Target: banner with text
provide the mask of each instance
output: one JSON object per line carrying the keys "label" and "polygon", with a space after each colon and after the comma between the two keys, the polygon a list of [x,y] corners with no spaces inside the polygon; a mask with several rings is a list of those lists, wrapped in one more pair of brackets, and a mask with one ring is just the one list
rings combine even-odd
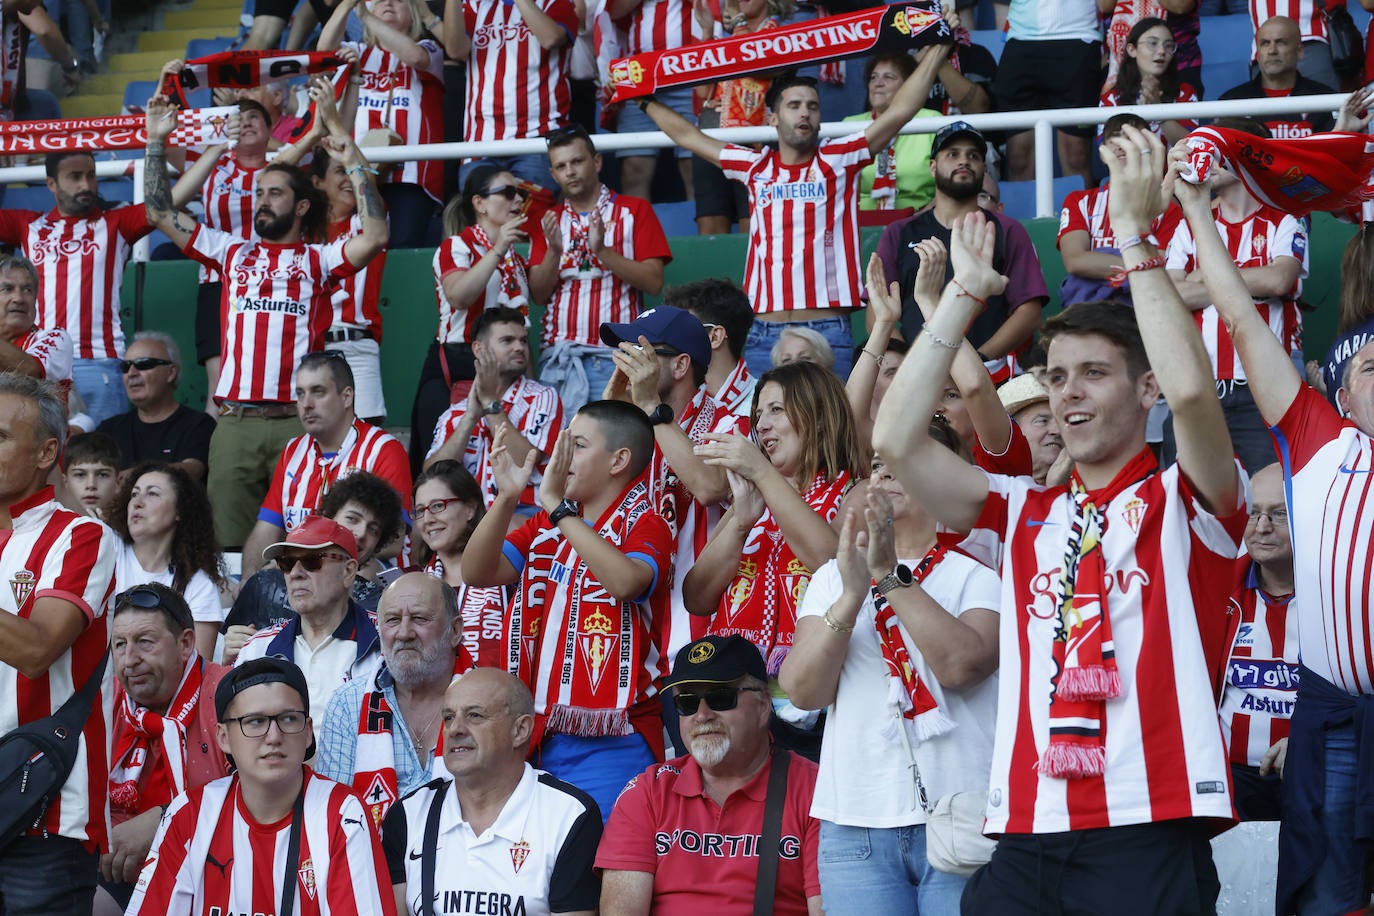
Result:
{"label": "banner with text", "polygon": [[[34,121],[17,121],[0,123],[0,154],[41,154],[72,151],[103,151],[140,149],[146,146],[146,118],[142,114],[82,119],[58,119]],[[237,106],[178,111],[178,125],[169,138],[169,145],[185,148],[229,143],[228,118],[238,112]]]}

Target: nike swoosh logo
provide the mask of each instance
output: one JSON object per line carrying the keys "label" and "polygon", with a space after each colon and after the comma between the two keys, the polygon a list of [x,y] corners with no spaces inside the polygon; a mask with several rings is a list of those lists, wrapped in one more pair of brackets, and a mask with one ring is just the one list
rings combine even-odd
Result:
{"label": "nike swoosh logo", "polygon": [[423,856],[422,852],[417,853],[417,852],[412,850],[409,854],[409,859],[413,861],[419,861]]}
{"label": "nike swoosh logo", "polygon": [[1047,520],[1026,519],[1024,525],[1029,528],[1058,525],[1053,521]]}
{"label": "nike swoosh logo", "polygon": [[1358,469],[1353,469],[1342,464],[1339,468],[1340,472],[1346,474],[1363,474],[1374,473],[1374,468]]}

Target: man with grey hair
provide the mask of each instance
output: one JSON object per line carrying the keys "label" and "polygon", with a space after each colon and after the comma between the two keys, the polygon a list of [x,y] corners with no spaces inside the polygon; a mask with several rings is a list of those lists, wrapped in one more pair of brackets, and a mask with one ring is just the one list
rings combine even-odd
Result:
{"label": "man with grey hair", "polygon": [[64,402],[72,383],[73,343],[67,331],[60,328],[40,329],[37,325],[37,307],[38,273],[31,261],[19,255],[0,256],[0,371],[13,372],[35,378],[46,379],[55,383]]}
{"label": "man with grey hair", "polygon": [[[206,479],[210,439],[217,424],[205,411],[191,409],[178,402],[176,396],[181,368],[179,346],[171,335],[158,331],[141,331],[136,334],[119,364],[126,393],[133,409],[106,419],[97,429],[110,436],[119,445],[122,471],[144,461],[155,460],[177,465],[199,482]],[[0,295],[4,290],[3,277],[0,273]]]}
{"label": "man with grey hair", "polygon": [[384,590],[377,607],[377,628],[380,636],[382,660],[374,677],[353,679],[339,688],[328,702],[320,732],[316,771],[338,782],[351,785],[379,826],[387,810],[396,800],[437,777],[446,775],[437,742],[445,691],[455,675],[471,667],[461,649],[462,626],[457,596],[449,585],[420,571],[401,575]]}
{"label": "man with grey hair", "polygon": [[112,676],[103,659],[108,639],[106,612],[113,590],[117,537],[104,524],[61,507],[47,482],[64,444],[67,427],[65,406],[52,383],[12,372],[0,374],[0,549],[0,580],[7,580],[10,588],[0,588],[0,735],[50,715],[94,677],[99,685],[78,749],[76,766],[37,827],[9,844],[0,858],[0,896],[6,913],[90,914],[98,869],[97,850],[108,848],[107,809],[102,792],[93,795],[93,787],[103,787],[108,776]]}

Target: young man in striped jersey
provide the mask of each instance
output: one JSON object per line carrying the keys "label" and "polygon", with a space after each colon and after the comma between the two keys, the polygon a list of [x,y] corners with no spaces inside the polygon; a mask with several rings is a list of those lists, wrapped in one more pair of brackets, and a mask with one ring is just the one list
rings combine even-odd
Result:
{"label": "young man in striped jersey", "polygon": [[[889,389],[875,423],[874,447],[903,485],[941,524],[968,535],[962,547],[1003,574],[998,713],[985,830],[1002,836],[990,863],[972,876],[962,899],[965,912],[1013,914],[1066,911],[1138,914],[1212,912],[1219,889],[1208,837],[1232,821],[1229,768],[1214,709],[1214,683],[1228,653],[1226,599],[1246,517],[1245,494],[1201,340],[1147,233],[1163,207],[1158,168],[1166,150],[1155,136],[1129,127],[1102,152],[1111,172],[1111,217],[1132,283],[1133,308],[1113,303],[1078,303],[1046,323],[1041,335],[1049,352],[1045,387],[1075,469],[1070,485],[1040,489],[1031,479],[983,473],[947,451],[909,417],[932,415],[961,338],[983,303],[1007,283],[992,266],[995,231],[980,213],[956,220],[950,254],[954,275]],[[1162,390],[1175,412],[1180,461],[1161,470],[1145,443],[1146,416]],[[1229,261],[1216,270],[1237,273]]]}

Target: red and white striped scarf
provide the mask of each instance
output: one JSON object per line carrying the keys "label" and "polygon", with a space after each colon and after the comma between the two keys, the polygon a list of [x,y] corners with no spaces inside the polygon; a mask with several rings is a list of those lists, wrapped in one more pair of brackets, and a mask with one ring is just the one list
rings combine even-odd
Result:
{"label": "red and white striped scarf", "polygon": [[[203,678],[204,662],[198,654],[191,654],[165,715],[140,706],[120,686],[119,693],[118,714],[126,727],[113,749],[109,781],[109,797],[111,802],[124,809],[143,808],[166,804],[185,790],[185,761],[186,724],[196,712]],[[148,763],[155,741],[161,748],[161,755],[150,769]]]}
{"label": "red and white striped scarf", "polygon": [[[875,624],[889,677],[889,700],[901,710],[903,727],[909,729],[918,741],[924,741],[949,732],[955,725],[941,710],[935,698],[923,681],[915,667],[900,628],[898,616],[874,583],[871,590],[871,599],[875,609]],[[916,584],[921,583],[940,562],[948,548],[937,543],[914,568],[913,577]],[[890,719],[884,730],[897,725]]]}
{"label": "red and white striped scarf", "polygon": [[[502,289],[513,307],[519,307],[515,304],[528,298],[528,283],[527,274],[523,260],[512,245],[498,264]],[[470,228],[475,242],[483,249],[483,254],[491,250],[493,246],[489,237],[479,224],[474,223]]]}
{"label": "red and white striped scarf", "polygon": [[[34,121],[12,121],[0,123],[0,154],[141,149],[147,145],[146,118],[142,114],[83,119],[54,119]],[[202,147],[215,144],[232,144],[228,134],[228,118],[239,111],[235,106],[182,110],[177,113],[178,125],[167,140],[169,145],[183,148]]]}
{"label": "red and white striped scarf", "polygon": [[[371,690],[365,693],[361,703],[352,787],[379,829],[387,810],[400,798],[393,740],[395,714],[386,698],[384,684],[394,683],[384,663],[378,668]],[[448,773],[444,765],[442,737],[443,730],[439,727],[434,734],[433,754],[429,769],[433,777],[446,777]]]}

